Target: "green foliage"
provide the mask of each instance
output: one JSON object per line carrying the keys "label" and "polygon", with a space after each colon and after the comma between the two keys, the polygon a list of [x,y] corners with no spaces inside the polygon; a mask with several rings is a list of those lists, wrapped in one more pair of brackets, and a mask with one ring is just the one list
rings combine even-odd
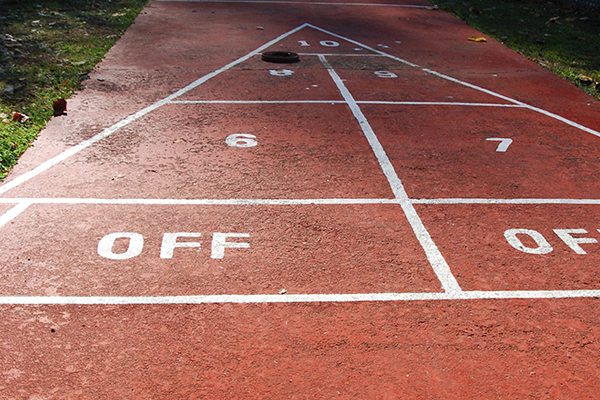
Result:
{"label": "green foliage", "polygon": [[555,0],[549,1],[537,0],[432,0],[441,8],[454,14],[482,32],[502,42],[507,46],[577,85],[595,98],[600,99],[600,10],[588,9],[577,9],[566,5],[574,2]]}
{"label": "green foliage", "polygon": [[[0,123],[0,180],[4,177],[52,116],[52,102],[60,98],[68,98],[79,88],[82,81],[133,21],[148,0],[0,0],[0,88],[0,116],[5,115]],[[29,116],[30,120],[24,123],[12,121],[11,114],[15,111]]]}

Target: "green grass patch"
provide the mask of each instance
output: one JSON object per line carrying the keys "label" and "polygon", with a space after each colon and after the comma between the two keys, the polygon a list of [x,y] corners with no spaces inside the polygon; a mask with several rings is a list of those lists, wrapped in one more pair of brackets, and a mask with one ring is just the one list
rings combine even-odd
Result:
{"label": "green grass patch", "polygon": [[[4,178],[19,157],[30,145],[53,114],[53,101],[62,98],[67,99],[75,92],[91,70],[131,24],[148,0],[0,0],[0,81],[0,180]],[[31,118],[23,123],[12,120],[13,111],[26,115]]]}
{"label": "green grass patch", "polygon": [[432,0],[436,5],[462,19],[472,26],[503,43],[507,46],[573,83],[595,98],[600,100],[600,8],[578,8],[567,5],[579,3],[566,0],[556,0],[550,1],[534,0]]}

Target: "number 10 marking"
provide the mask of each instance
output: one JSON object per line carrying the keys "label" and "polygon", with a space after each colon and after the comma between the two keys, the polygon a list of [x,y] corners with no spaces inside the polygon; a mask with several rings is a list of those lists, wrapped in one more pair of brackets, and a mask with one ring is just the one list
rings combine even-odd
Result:
{"label": "number 10 marking", "polygon": [[498,152],[505,152],[513,141],[512,139],[508,138],[488,138],[485,140],[490,141],[498,141],[500,142],[496,150]]}

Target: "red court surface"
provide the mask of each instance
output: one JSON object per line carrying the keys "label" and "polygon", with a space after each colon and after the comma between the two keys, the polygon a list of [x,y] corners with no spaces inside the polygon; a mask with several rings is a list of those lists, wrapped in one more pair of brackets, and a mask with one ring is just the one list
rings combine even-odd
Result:
{"label": "red court surface", "polygon": [[[0,188],[0,398],[13,399],[323,399],[579,399],[596,397],[600,387],[599,348],[600,162],[600,103],[496,42],[476,43],[466,40],[479,33],[425,2],[151,1],[70,102],[68,115],[54,118]],[[261,60],[267,51],[290,51],[300,54],[299,63],[277,64]]]}

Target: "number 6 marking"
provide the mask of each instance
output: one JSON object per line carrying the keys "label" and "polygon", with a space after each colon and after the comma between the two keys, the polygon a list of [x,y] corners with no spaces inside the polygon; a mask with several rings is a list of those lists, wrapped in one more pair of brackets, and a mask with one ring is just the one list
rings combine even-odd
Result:
{"label": "number 6 marking", "polygon": [[498,141],[500,142],[496,150],[498,152],[505,152],[513,141],[512,139],[508,138],[488,138],[485,140],[490,141]]}
{"label": "number 6 marking", "polygon": [[229,135],[226,139],[226,144],[232,147],[237,147],[242,148],[253,147],[257,145],[256,136],[249,134],[237,133],[239,134],[235,134]]}

